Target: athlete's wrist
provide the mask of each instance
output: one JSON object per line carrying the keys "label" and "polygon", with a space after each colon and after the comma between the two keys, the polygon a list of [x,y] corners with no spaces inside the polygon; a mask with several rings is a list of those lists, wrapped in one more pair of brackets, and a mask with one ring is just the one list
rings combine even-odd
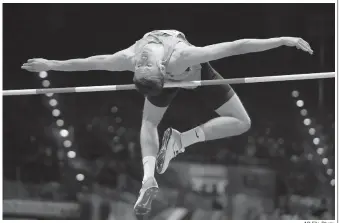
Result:
{"label": "athlete's wrist", "polygon": [[287,39],[284,37],[280,37],[278,38],[279,40],[281,45],[283,46],[287,46]]}
{"label": "athlete's wrist", "polygon": [[46,64],[49,70],[55,70],[57,67],[57,61],[53,60],[47,60]]}

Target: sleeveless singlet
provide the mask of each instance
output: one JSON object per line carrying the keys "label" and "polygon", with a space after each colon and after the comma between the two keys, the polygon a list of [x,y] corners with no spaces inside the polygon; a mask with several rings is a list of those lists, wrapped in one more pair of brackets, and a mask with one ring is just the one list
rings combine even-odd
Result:
{"label": "sleeveless singlet", "polygon": [[[156,31],[149,32],[144,35],[143,38],[137,41],[134,50],[136,54],[140,52],[143,48],[143,47],[149,43],[153,43],[162,44],[164,48],[164,56],[162,60],[162,63],[166,68],[175,49],[176,44],[180,42],[184,42],[191,45],[186,39],[184,34],[182,32],[175,30],[154,30]],[[194,80],[200,77],[196,77],[199,72],[196,71],[201,69],[201,65],[199,64],[187,68],[182,74],[176,74],[176,75],[166,72],[166,79],[173,81]]]}

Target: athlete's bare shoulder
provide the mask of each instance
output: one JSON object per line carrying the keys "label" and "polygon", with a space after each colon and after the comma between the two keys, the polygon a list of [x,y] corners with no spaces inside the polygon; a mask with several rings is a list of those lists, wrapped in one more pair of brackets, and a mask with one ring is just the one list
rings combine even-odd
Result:
{"label": "athlete's bare shoulder", "polygon": [[135,44],[134,44],[129,47],[121,51],[124,58],[124,63],[127,63],[125,64],[124,64],[126,68],[126,70],[134,72],[134,66],[135,62],[134,64],[135,53],[134,48],[135,48]]}
{"label": "athlete's bare shoulder", "polygon": [[188,43],[184,42],[180,42],[176,44],[174,51],[170,59],[168,66],[169,72],[174,73],[181,73],[185,71],[189,66],[190,65],[185,64],[181,59],[181,52],[186,48],[190,47],[190,45]]}

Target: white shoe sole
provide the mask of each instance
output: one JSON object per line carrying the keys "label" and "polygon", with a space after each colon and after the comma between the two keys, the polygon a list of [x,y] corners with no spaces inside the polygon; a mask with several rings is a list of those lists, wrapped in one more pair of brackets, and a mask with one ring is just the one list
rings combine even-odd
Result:
{"label": "white shoe sole", "polygon": [[[156,170],[158,174],[163,174],[166,170],[168,166],[169,162],[165,163],[165,160],[168,144],[172,134],[172,129],[170,128],[166,130],[163,136],[162,143],[162,147],[157,155],[156,162]],[[167,165],[164,165],[165,164]]]}
{"label": "white shoe sole", "polygon": [[151,210],[152,201],[155,199],[159,191],[159,188],[155,187],[151,187],[146,190],[142,196],[141,194],[142,198],[138,200],[141,200],[136,202],[137,202],[134,207],[134,211],[136,215],[143,215],[148,214]]}

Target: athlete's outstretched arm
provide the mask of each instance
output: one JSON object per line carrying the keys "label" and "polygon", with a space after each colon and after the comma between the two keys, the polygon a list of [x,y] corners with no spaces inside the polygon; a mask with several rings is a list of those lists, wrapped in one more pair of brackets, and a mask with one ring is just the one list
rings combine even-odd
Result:
{"label": "athlete's outstretched arm", "polygon": [[21,68],[31,72],[38,72],[51,70],[60,71],[79,71],[100,70],[115,71],[119,71],[128,70],[130,61],[128,60],[129,55],[127,50],[123,50],[111,55],[101,55],[84,58],[66,60],[62,61],[58,60],[50,60],[39,58],[34,59],[30,59],[25,63],[23,64]]}
{"label": "athlete's outstretched arm", "polygon": [[259,39],[244,39],[238,40],[231,42],[227,42],[210,45],[202,47],[189,47],[182,50],[180,58],[179,63],[186,63],[186,65],[194,65],[211,61],[220,59],[226,57],[243,54],[264,51],[268,50],[282,46],[294,46],[311,54],[313,54],[313,51],[307,42],[300,38],[290,37],[279,37],[281,38]]}

